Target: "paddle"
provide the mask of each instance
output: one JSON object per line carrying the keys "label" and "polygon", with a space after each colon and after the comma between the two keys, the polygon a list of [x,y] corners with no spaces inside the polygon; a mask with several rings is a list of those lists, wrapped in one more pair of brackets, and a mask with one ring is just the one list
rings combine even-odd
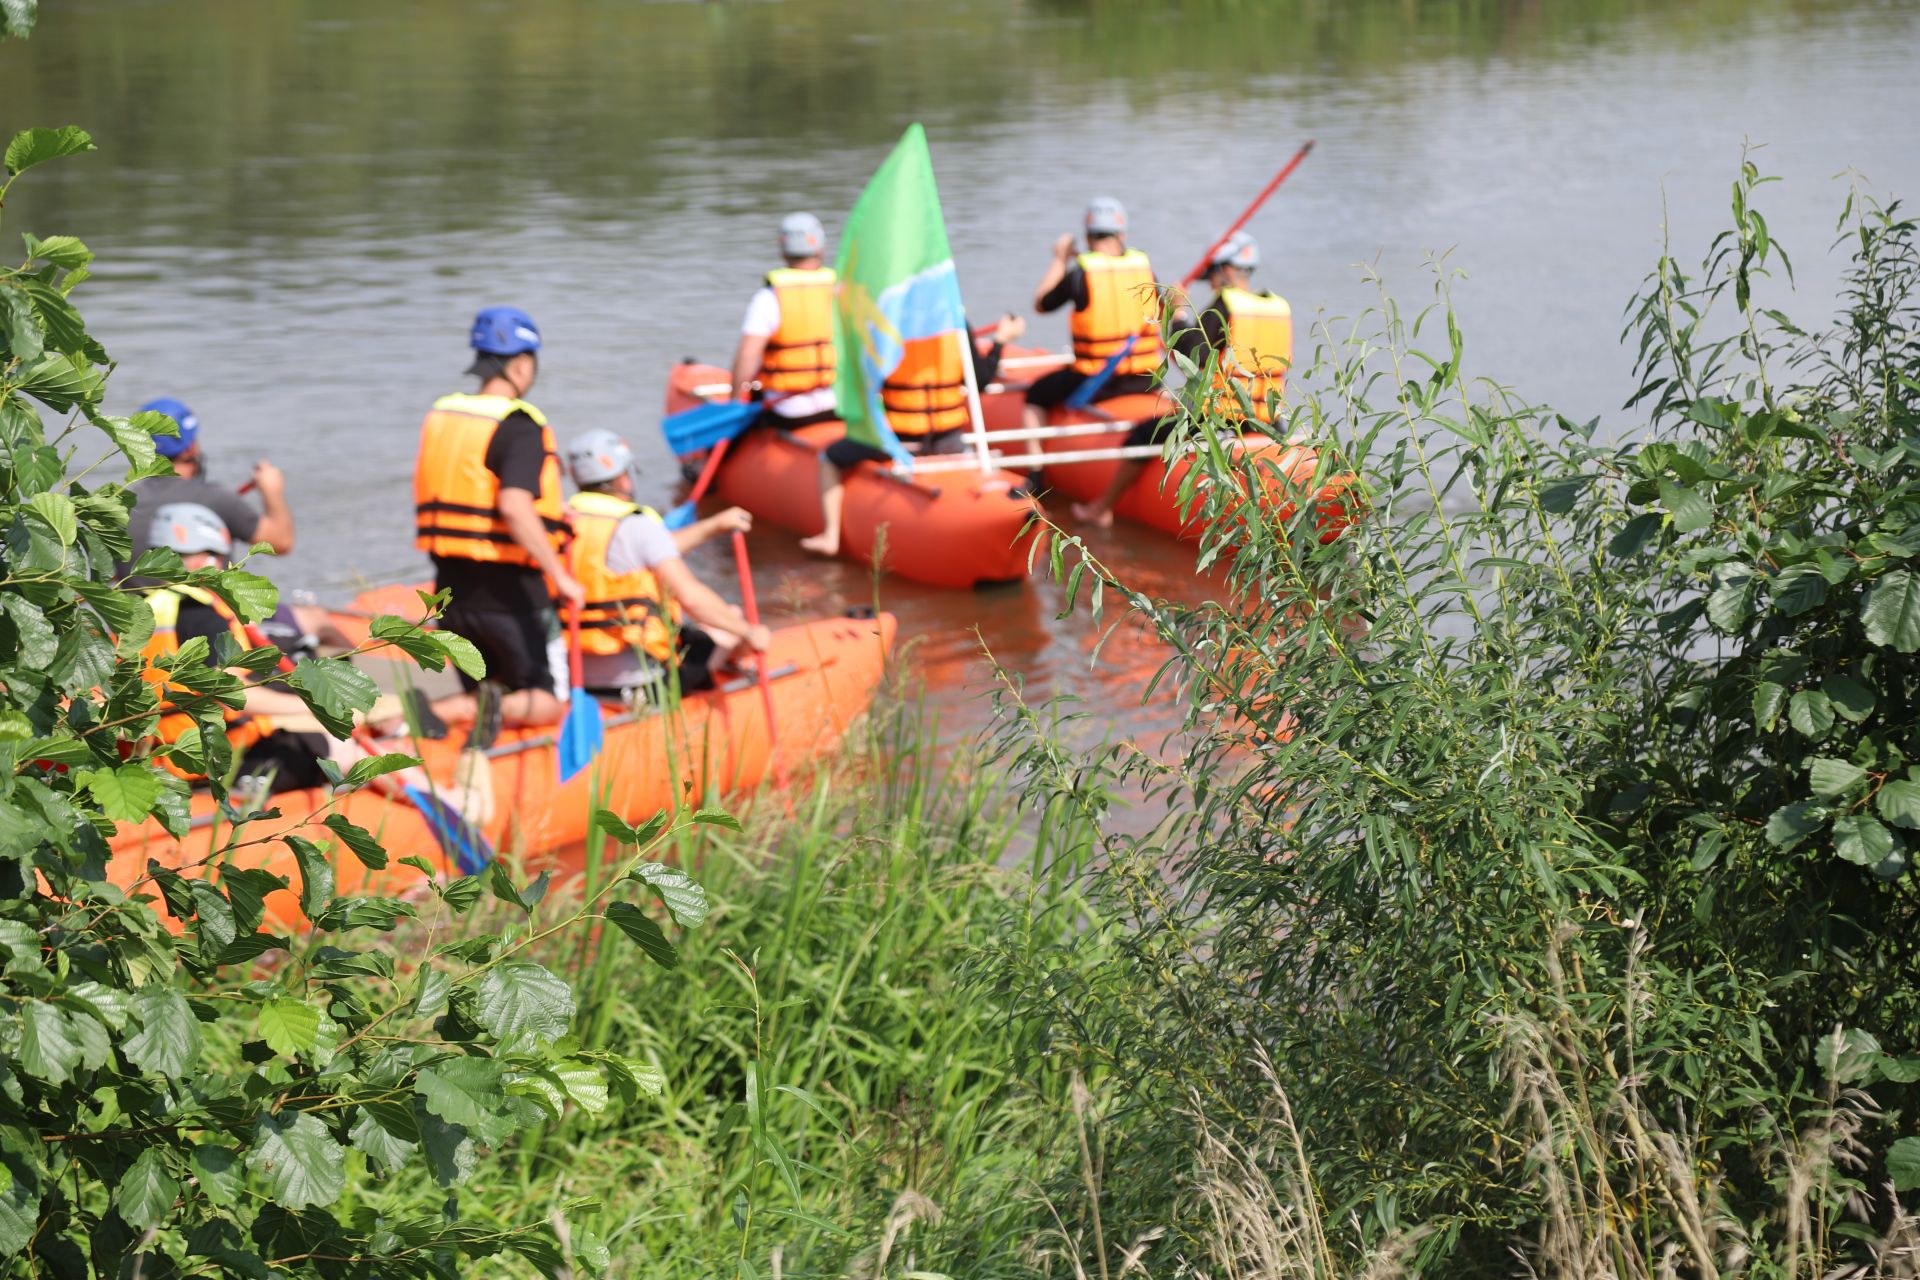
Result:
{"label": "paddle", "polygon": [[[1315,144],[1310,138],[1276,174],[1225,232],[1210,244],[1198,262],[1175,287],[1182,292],[1208,271],[1215,252],[1247,224],[1267,200],[1304,160]],[[1063,406],[1074,409],[1085,408],[1112,377],[1115,369],[1131,352],[1140,335],[1136,332],[1128,338],[1125,344],[1066,398]]]}
{"label": "paddle", "polygon": [[[494,858],[495,852],[483,834],[457,810],[427,788],[402,782],[403,795],[422,815],[441,850],[451,864],[463,873],[472,874]],[[353,731],[354,740],[373,757],[382,754],[366,728],[362,726]],[[242,623],[249,644],[257,648],[269,647],[270,643],[255,625]],[[295,670],[294,662],[282,652],[277,666],[280,674],[289,674]]]}
{"label": "paddle", "polygon": [[569,634],[569,653],[571,677],[571,691],[567,713],[558,736],[557,755],[560,782],[564,784],[586,768],[599,753],[604,741],[604,723],[597,700],[585,691],[583,679],[583,664],[579,638],[580,610],[577,605],[570,611]]}
{"label": "paddle", "polygon": [[692,524],[697,515],[698,504],[710,487],[732,441],[728,439],[715,444],[687,499],[670,510],[663,518],[663,522],[669,530],[683,529]]}
{"label": "paddle", "polygon": [[[757,680],[762,694],[768,725],[769,758],[776,786],[785,792],[787,784],[783,769],[779,762],[775,710],[766,655],[762,654],[756,662]],[[741,588],[743,611],[751,627],[758,627],[760,623],[744,532],[736,531],[732,535]]]}
{"label": "paddle", "polygon": [[686,456],[717,446],[737,436],[760,411],[767,401],[711,401],[664,417],[661,428],[671,451],[678,456]]}

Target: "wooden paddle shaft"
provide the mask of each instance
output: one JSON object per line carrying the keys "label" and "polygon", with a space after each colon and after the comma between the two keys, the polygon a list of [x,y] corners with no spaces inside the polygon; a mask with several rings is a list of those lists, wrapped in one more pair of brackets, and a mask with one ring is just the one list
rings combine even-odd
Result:
{"label": "wooden paddle shaft", "polygon": [[[755,662],[768,725],[769,758],[776,785],[784,792],[787,786],[784,771],[779,762],[775,710],[766,655],[762,653]],[[742,609],[751,627],[760,627],[760,617],[754,590],[745,534],[737,529],[732,536],[742,595]]]}

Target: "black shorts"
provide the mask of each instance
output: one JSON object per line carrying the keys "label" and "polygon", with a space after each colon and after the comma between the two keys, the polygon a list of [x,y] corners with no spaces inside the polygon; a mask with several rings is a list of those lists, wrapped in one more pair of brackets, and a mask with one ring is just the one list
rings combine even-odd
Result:
{"label": "black shorts", "polygon": [[1124,442],[1126,446],[1156,445],[1165,443],[1181,419],[1179,414],[1171,414],[1137,423],[1131,428]]}
{"label": "black shorts", "polygon": [[[843,437],[829,444],[824,455],[828,463],[840,470],[847,470],[861,462],[889,463],[892,459],[885,450]],[[961,444],[966,433],[966,428],[951,428],[918,437],[902,437],[902,442],[911,455],[928,456],[964,451],[953,446]]]}
{"label": "black shorts", "polygon": [[822,411],[799,417],[787,417],[779,414],[773,406],[766,406],[749,422],[745,430],[768,428],[790,431],[803,427],[842,421],[836,411]]}
{"label": "black shorts", "polygon": [[270,794],[321,787],[329,784],[319,765],[319,760],[329,754],[329,739],[319,734],[280,731],[270,734],[251,747],[240,760],[239,775],[272,775]]}
{"label": "black shorts", "polygon": [[[1091,376],[1069,366],[1044,375],[1029,386],[1025,395],[1026,403],[1043,408],[1052,408],[1062,404]],[[1123,395],[1150,393],[1154,388],[1156,376],[1147,374],[1117,374],[1108,379],[1093,398],[1095,402]]]}
{"label": "black shorts", "polygon": [[[457,594],[442,618],[441,626],[470,640],[486,662],[486,678],[509,692],[536,690],[554,694],[557,688],[548,652],[549,643],[557,634],[557,621],[552,609],[511,611],[463,606]],[[478,683],[460,672],[461,686],[471,692]]]}

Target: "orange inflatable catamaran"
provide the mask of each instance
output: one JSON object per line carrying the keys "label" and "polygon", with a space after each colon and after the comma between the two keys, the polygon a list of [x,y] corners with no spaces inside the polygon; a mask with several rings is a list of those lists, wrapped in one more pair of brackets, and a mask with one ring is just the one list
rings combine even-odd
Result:
{"label": "orange inflatable catamaran", "polygon": [[[558,780],[555,728],[507,729],[486,755],[496,809],[480,831],[496,848],[538,858],[582,845],[594,810],[604,807],[631,819],[703,797],[747,792],[778,772],[789,776],[835,749],[854,720],[867,710],[882,678],[895,636],[895,618],[884,613],[872,618],[833,618],[777,629],[767,655],[774,722],[755,682],[746,678],[684,697],[675,709],[602,710],[606,739],[597,766],[563,785]],[[221,853],[233,836],[207,793],[195,795],[190,830],[177,840],[153,822],[123,827],[112,840],[108,880],[125,889],[148,876],[150,862],[196,876],[213,855],[236,868],[264,868],[294,886],[267,898],[267,927],[283,932],[307,927],[295,894],[301,882],[295,853],[280,835],[329,838],[326,828],[302,823],[334,811],[378,837],[389,856],[385,868],[371,871],[342,849],[334,855],[335,893],[341,896],[408,896],[424,889],[424,872],[400,859],[416,855],[446,878],[478,871],[445,853],[424,815],[404,800],[363,791],[338,799],[315,790],[282,792],[269,802],[282,816],[250,825],[235,848]],[[429,775],[442,786],[452,782],[461,743],[456,738],[443,741],[392,740],[379,747],[421,756]],[[391,588],[364,597],[337,617],[345,630],[364,634],[372,616],[404,589]]]}

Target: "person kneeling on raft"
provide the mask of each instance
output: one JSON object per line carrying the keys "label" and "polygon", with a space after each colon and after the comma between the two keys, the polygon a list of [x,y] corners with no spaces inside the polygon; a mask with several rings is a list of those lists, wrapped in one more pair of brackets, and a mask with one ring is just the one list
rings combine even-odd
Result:
{"label": "person kneeling on raft", "polygon": [[[1217,294],[1202,312],[1196,328],[1190,311],[1176,315],[1172,338],[1174,348],[1203,369],[1212,367],[1212,409],[1228,422],[1247,423],[1249,414],[1238,393],[1245,392],[1253,422],[1269,426],[1273,419],[1272,401],[1281,390],[1292,353],[1292,318],[1289,304],[1276,294],[1249,290],[1250,275],[1260,262],[1259,246],[1252,236],[1242,230],[1216,248],[1206,276]],[[1148,458],[1122,458],[1105,492],[1096,500],[1071,506],[1074,518],[1103,527],[1112,525],[1114,507],[1148,467]],[[1162,445],[1183,415],[1175,413],[1136,424],[1125,439],[1126,446]]]}
{"label": "person kneeling on raft", "polygon": [[1063,404],[1084,382],[1105,370],[1109,361],[1119,356],[1107,379],[1092,396],[1095,401],[1151,392],[1166,360],[1160,333],[1161,300],[1148,255],[1126,245],[1127,213],[1118,200],[1102,196],[1090,201],[1084,217],[1087,251],[1074,255],[1074,236],[1063,234],[1055,244],[1053,259],[1036,290],[1035,310],[1047,314],[1071,303],[1070,330],[1073,364],[1039,378],[1026,391],[1023,423],[1028,430],[1042,428],[1048,410]]}
{"label": "person kneeling on raft", "polygon": [[[356,742],[336,740],[323,730],[299,696],[270,682],[248,684],[242,708],[222,707],[228,741],[238,759],[237,777],[262,779],[265,795],[332,785],[319,763],[326,758],[343,770],[368,755]],[[181,584],[154,587],[145,593],[156,626],[143,651],[147,678],[160,698],[160,718],[153,736],[169,747],[197,725],[187,706],[207,704],[208,699],[173,683],[158,662],[177,656],[184,645],[197,638],[208,644],[207,666],[216,665],[223,636],[241,653],[267,643],[259,629],[242,622],[218,595],[202,587]],[[224,568],[232,553],[233,539],[215,511],[195,503],[171,503],[154,510],[146,533],[147,545],[176,552],[187,570]],[[375,781],[376,789],[389,790],[406,785],[426,785],[426,777],[416,767]],[[198,784],[207,781],[172,759],[161,755],[158,762],[176,775]],[[237,667],[232,673],[245,681],[257,680],[253,674]]]}
{"label": "person kneeling on raft", "polygon": [[825,229],[812,213],[798,212],[787,215],[778,226],[779,249],[786,266],[769,272],[748,303],[730,372],[734,400],[764,399],[765,405],[747,428],[771,427],[786,430],[837,420],[834,385],[833,302],[837,273],[824,264]]}
{"label": "person kneeling on raft", "polygon": [[[963,452],[972,418],[958,345],[952,333],[907,342],[900,362],[882,385],[881,399],[889,425],[907,452],[916,456]],[[861,462],[889,463],[891,457],[883,450],[845,437],[830,444],[823,453],[820,471],[824,531],[800,541],[801,548],[825,556],[838,555],[842,527],[845,473]],[[1008,313],[998,323],[986,349],[969,339],[976,387],[991,383],[997,374],[1004,346],[1024,333],[1025,320]]]}
{"label": "person kneeling on raft", "polygon": [[583,683],[592,696],[628,700],[638,693],[660,690],[673,674],[682,692],[712,687],[715,670],[747,652],[763,655],[771,644],[771,631],[749,623],[744,614],[700,581],[682,559],[683,552],[717,533],[750,530],[751,515],[734,507],[678,533],[668,531],[657,513],[634,502],[633,455],[625,440],[609,430],[593,430],[573,440],[568,449],[568,467],[580,491],[569,501],[576,534],[569,558],[587,596],[579,614]]}

